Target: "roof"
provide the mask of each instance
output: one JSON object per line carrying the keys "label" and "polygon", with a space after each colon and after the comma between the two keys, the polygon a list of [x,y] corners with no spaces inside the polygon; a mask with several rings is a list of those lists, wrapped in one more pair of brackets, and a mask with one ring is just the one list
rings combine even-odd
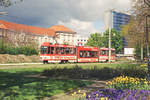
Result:
{"label": "roof", "polygon": [[64,32],[67,33],[65,32],[70,33],[77,33],[75,32],[69,28],[66,27],[62,25],[55,25],[57,26],[52,26],[50,29],[54,30],[56,33],[59,32]]}
{"label": "roof", "polygon": [[32,26],[22,24],[12,23],[14,22],[9,22],[2,20],[0,20],[0,28],[8,29],[11,30],[16,31],[20,31],[28,33],[38,34],[41,35],[45,35],[54,36],[55,34],[54,30],[48,29],[49,28],[44,28]]}

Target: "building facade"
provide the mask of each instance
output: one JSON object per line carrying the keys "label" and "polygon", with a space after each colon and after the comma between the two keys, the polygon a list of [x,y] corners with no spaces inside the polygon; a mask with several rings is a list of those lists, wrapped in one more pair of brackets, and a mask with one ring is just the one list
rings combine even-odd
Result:
{"label": "building facade", "polygon": [[[119,31],[121,31],[121,27],[124,25],[128,24],[131,18],[131,15],[127,13],[123,12],[121,12],[114,10],[109,10],[105,12],[104,18],[105,26],[105,30],[107,30],[109,28],[113,28]],[[124,46],[126,47],[128,44],[126,39],[124,37]]]}
{"label": "building facade", "polygon": [[5,20],[0,20],[0,37],[2,38],[14,46],[22,46],[31,45],[36,47],[39,48],[43,42],[51,42],[53,43],[55,39],[55,32],[52,30],[45,28],[38,27],[25,25],[23,24],[19,24],[11,22],[3,21]]}
{"label": "building facade", "polygon": [[49,28],[44,28],[32,26],[22,24],[12,23],[14,22],[9,22],[2,20],[0,20],[0,38],[2,38],[4,39],[12,45],[15,46],[24,46],[31,45],[35,47],[40,48],[41,45],[45,42],[50,42],[52,44],[66,44],[71,45],[84,46],[86,43],[88,39],[88,37],[84,37],[79,35],[75,32],[69,28],[62,25],[57,25],[52,27],[48,29]]}
{"label": "building facade", "polygon": [[67,27],[66,27],[62,25],[57,25],[50,28],[50,29],[55,31],[56,36],[55,40],[57,44],[65,44],[72,45],[76,45],[76,32],[75,32]]}
{"label": "building facade", "polygon": [[127,13],[117,11],[113,10],[109,10],[105,12],[104,18],[105,26],[105,30],[107,30],[109,28],[114,28],[119,31],[121,31],[121,26],[128,24],[131,18],[131,15]]}
{"label": "building facade", "polygon": [[81,46],[85,46],[86,42],[87,44],[88,39],[89,38],[84,36],[78,35],[76,35],[76,44],[74,45]]}

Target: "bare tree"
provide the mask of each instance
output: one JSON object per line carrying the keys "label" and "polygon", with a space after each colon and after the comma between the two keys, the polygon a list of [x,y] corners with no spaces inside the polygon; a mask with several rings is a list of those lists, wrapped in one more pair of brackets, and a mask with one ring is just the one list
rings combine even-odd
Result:
{"label": "bare tree", "polygon": [[16,47],[23,46],[31,46],[35,48],[38,48],[38,41],[37,37],[39,37],[33,34],[34,33],[29,33],[21,31],[14,31],[2,29],[4,30],[3,33],[4,31],[3,35],[4,33],[3,38],[9,45]]}
{"label": "bare tree", "polygon": [[24,0],[14,0],[16,1],[10,0],[0,0],[0,6],[7,7],[8,7],[12,5],[19,2],[22,2]]}

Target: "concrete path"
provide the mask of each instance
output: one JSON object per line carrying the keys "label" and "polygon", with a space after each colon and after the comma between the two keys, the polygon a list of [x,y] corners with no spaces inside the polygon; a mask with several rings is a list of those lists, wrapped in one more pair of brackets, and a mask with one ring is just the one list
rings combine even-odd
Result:
{"label": "concrete path", "polygon": [[8,64],[0,64],[0,66],[4,66],[15,65],[33,65],[37,64],[35,65],[44,64],[42,63],[12,63]]}

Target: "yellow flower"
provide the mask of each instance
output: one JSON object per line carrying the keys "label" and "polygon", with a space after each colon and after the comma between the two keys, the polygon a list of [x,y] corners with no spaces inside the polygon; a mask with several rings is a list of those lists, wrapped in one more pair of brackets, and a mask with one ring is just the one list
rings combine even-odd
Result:
{"label": "yellow flower", "polygon": [[142,79],[146,81],[146,78]]}
{"label": "yellow flower", "polygon": [[139,66],[143,67],[146,67],[148,65],[146,64],[143,64]]}
{"label": "yellow flower", "polygon": [[145,84],[148,84],[148,81],[144,81]]}
{"label": "yellow flower", "polygon": [[92,96],[88,95],[89,98]]}
{"label": "yellow flower", "polygon": [[95,95],[98,97],[98,94]]}
{"label": "yellow flower", "polygon": [[82,90],[78,90],[78,93],[82,92],[80,91]]}
{"label": "yellow flower", "polygon": [[107,96],[105,99],[105,97],[101,97],[103,98],[100,98],[100,100],[108,100]]}
{"label": "yellow flower", "polygon": [[108,85],[108,82],[104,83],[107,85]]}
{"label": "yellow flower", "polygon": [[86,95],[86,93],[83,93],[84,98]]}
{"label": "yellow flower", "polygon": [[135,83],[136,84],[138,84],[137,80]]}
{"label": "yellow flower", "polygon": [[72,93],[75,95],[76,93],[77,92]]}

